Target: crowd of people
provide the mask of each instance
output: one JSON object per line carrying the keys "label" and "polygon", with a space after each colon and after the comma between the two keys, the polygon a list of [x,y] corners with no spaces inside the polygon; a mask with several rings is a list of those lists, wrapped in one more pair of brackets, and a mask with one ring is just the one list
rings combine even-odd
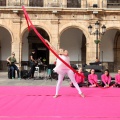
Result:
{"label": "crowd of people", "polygon": [[[98,76],[95,72],[95,69],[92,69],[91,68],[90,73],[87,78],[88,80],[88,86],[91,87],[100,87],[98,86],[105,87],[106,88],[111,86],[116,87],[120,87],[120,70],[118,70],[118,72],[115,76],[114,84],[111,80],[112,80],[112,78],[110,74],[108,69],[107,68],[101,76],[101,82],[102,83],[98,84]],[[82,77],[76,74],[75,75],[75,79],[79,86],[81,87],[85,84],[82,84],[85,82],[85,78]],[[81,73],[79,74],[84,75],[83,70],[82,72],[82,68],[79,68],[78,73]],[[74,87],[73,83],[70,83],[70,86],[73,87]]]}

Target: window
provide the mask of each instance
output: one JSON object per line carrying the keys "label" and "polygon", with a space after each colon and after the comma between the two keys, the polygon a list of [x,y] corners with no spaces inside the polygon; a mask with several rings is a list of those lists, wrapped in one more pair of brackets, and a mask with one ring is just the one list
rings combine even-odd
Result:
{"label": "window", "polygon": [[81,0],[67,0],[67,7],[76,8],[80,8],[81,6]]}
{"label": "window", "polygon": [[120,8],[120,0],[107,0],[107,7],[110,8]]}
{"label": "window", "polygon": [[29,0],[29,6],[38,7],[43,7],[43,0]]}
{"label": "window", "polygon": [[120,0],[107,0],[107,3],[120,3]]}
{"label": "window", "polygon": [[0,0],[0,6],[6,6],[6,0]]}

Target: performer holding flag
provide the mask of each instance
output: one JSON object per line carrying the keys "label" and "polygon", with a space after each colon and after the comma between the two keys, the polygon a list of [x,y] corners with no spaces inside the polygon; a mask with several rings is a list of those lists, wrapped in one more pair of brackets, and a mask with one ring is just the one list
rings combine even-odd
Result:
{"label": "performer holding flag", "polygon": [[[72,70],[69,68],[62,62],[58,59],[57,58],[56,65],[56,66],[53,70],[58,73],[58,81],[56,87],[56,92],[54,98],[56,98],[60,95],[58,93],[62,82],[65,75],[66,74],[67,74],[71,81],[74,85],[78,92],[81,97],[84,97],[84,95],[80,89],[75,79],[75,76]],[[68,55],[68,51],[67,50],[59,49],[58,51],[51,45],[49,41],[46,40],[46,44],[47,42],[48,44],[51,48],[52,49],[55,51],[56,51],[56,52],[59,56],[61,58],[67,63],[70,65],[70,60]]]}

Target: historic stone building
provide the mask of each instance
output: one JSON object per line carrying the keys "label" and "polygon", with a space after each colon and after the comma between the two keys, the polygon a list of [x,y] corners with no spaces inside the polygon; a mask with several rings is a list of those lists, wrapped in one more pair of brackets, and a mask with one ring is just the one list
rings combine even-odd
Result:
{"label": "historic stone building", "polygon": [[[56,57],[47,49],[36,35],[33,30],[28,33],[26,20],[25,20],[22,8],[21,6],[24,5],[26,9],[33,24],[41,35],[46,39],[50,41],[57,49],[60,47],[68,50],[71,59],[71,63],[78,64],[83,64],[87,63],[94,62],[96,58],[96,53],[98,50],[98,57],[112,72],[117,70],[120,65],[120,0],[0,0],[0,70],[7,70],[6,61],[6,57],[10,56],[11,52],[15,52],[18,63],[24,63],[29,61],[29,55],[32,49],[35,49],[37,54],[36,55],[37,58],[41,57],[46,59],[48,64],[53,64],[56,59]],[[106,27],[106,32],[102,35],[98,33],[98,38],[100,41],[98,47],[94,40],[96,40],[96,35],[90,35],[88,30],[88,26],[91,25],[93,29],[92,32],[96,31],[95,26],[96,21],[98,21],[100,25],[98,31],[102,33],[102,26],[105,25]],[[21,64],[18,65],[21,66]]]}

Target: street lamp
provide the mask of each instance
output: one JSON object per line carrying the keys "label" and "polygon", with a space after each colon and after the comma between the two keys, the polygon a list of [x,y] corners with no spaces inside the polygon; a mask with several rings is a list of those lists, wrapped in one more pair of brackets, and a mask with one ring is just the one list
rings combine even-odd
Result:
{"label": "street lamp", "polygon": [[98,39],[100,35],[103,35],[106,31],[106,26],[104,24],[102,27],[102,32],[99,31],[100,24],[97,20],[95,24],[95,30],[96,28],[95,32],[92,33],[92,26],[90,25],[88,26],[88,30],[91,36],[92,35],[96,35],[96,40],[94,40],[94,41],[96,45],[96,59],[98,59],[98,45],[100,42],[100,40]]}

